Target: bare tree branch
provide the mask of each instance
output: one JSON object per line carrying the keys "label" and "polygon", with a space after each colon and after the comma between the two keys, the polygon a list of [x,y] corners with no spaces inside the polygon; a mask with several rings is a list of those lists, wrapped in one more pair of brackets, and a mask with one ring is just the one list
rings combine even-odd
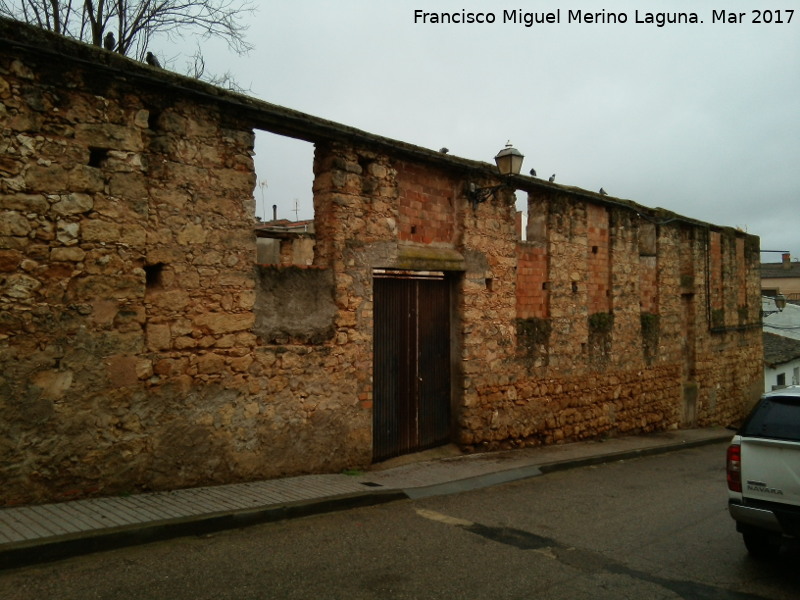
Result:
{"label": "bare tree branch", "polygon": [[72,4],[71,0],[64,2],[60,0],[19,0],[15,2],[8,2],[4,0],[0,4],[0,15],[27,22],[34,25],[63,34],[67,33],[69,18],[72,13]]}
{"label": "bare tree branch", "polygon": [[221,75],[206,75],[205,70],[205,60],[198,45],[197,51],[191,57],[191,62],[187,64],[187,75],[225,89],[244,94],[253,91],[249,88],[246,88],[239,84],[231,72],[227,71]]}
{"label": "bare tree branch", "polygon": [[[192,34],[199,34],[205,38],[216,37],[226,41],[230,49],[238,54],[244,54],[253,47],[245,40],[246,18],[256,10],[252,0],[83,0],[81,7],[74,7],[72,0],[0,0],[0,15],[29,23],[98,46],[102,46],[103,36],[109,26],[113,26],[118,40],[117,52],[142,60],[147,51],[147,44],[155,35],[164,34],[169,40]],[[79,25],[75,27],[71,18],[74,14],[79,17]]]}
{"label": "bare tree branch", "polygon": [[[143,62],[153,40],[161,36],[171,41],[198,34],[202,39],[217,38],[225,41],[229,49],[239,55],[246,54],[252,47],[245,38],[247,18],[255,12],[254,0],[76,0],[74,5],[72,0],[0,0],[0,15],[28,23],[99,47],[103,46],[103,36],[110,32],[115,34],[116,42],[115,51]],[[220,76],[205,74],[205,63],[198,45],[189,68],[189,75],[234,91],[245,92],[236,82],[230,71]]]}

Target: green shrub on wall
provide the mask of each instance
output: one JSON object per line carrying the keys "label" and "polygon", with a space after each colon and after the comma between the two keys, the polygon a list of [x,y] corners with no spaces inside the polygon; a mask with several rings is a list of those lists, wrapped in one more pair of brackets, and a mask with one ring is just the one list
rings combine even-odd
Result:
{"label": "green shrub on wall", "polygon": [[552,328],[550,320],[532,317],[530,318],[516,320],[517,332],[517,345],[518,355],[528,367],[547,367],[549,357],[548,351],[550,343],[550,336]]}
{"label": "green shrub on wall", "polygon": [[660,319],[659,314],[643,312],[641,315],[641,328],[643,337],[648,338],[658,335]]}
{"label": "green shrub on wall", "polygon": [[641,312],[641,329],[643,353],[647,364],[652,364],[657,355],[659,344],[659,338],[660,316],[654,313]]}
{"label": "green shrub on wall", "polygon": [[598,368],[604,368],[608,363],[611,357],[612,343],[612,334],[614,323],[614,315],[610,312],[599,312],[589,316],[588,320],[589,362]]}
{"label": "green shrub on wall", "polygon": [[532,317],[530,318],[516,320],[517,328],[517,332],[518,346],[530,351],[538,346],[548,345],[550,335],[552,328],[550,320]]}
{"label": "green shrub on wall", "polygon": [[598,313],[595,313],[589,316],[589,330],[590,334],[608,334],[612,331],[614,322],[614,317],[613,313],[602,312]]}
{"label": "green shrub on wall", "polygon": [[738,319],[739,325],[744,325],[749,324],[750,320],[749,315],[749,307],[746,305],[742,305],[737,308],[738,315]]}

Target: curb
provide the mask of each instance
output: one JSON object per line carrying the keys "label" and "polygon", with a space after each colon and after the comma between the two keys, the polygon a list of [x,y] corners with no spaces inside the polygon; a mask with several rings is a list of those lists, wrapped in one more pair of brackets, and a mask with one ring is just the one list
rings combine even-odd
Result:
{"label": "curb", "polygon": [[0,552],[0,571],[68,558],[81,555],[181,537],[204,535],[265,523],[381,504],[409,498],[404,492],[397,490],[376,490],[363,493],[328,497],[317,500],[301,501],[251,510],[207,514],[197,517],[159,521],[143,525],[106,529],[93,533],[74,534],[39,542],[8,544]]}
{"label": "curb", "polygon": [[543,474],[559,471],[617,461],[634,459],[641,457],[651,456],[730,441],[734,433],[727,432],[717,436],[696,440],[679,442],[646,448],[627,450],[609,454],[552,463],[542,466]]}
{"label": "curb", "polygon": [[725,433],[716,436],[698,440],[676,442],[652,447],[620,451],[582,458],[569,459],[538,465],[529,465],[434,485],[406,489],[405,493],[411,499],[419,499],[434,496],[464,492],[526,479],[561,471],[661,454],[730,441],[731,434]]}

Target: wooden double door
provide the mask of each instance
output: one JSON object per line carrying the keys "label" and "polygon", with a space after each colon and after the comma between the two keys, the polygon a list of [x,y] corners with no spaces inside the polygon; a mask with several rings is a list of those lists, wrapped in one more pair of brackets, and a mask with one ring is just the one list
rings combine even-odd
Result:
{"label": "wooden double door", "polygon": [[373,459],[377,461],[447,443],[451,433],[451,281],[442,272],[399,272],[385,271],[374,274],[374,348],[373,383]]}

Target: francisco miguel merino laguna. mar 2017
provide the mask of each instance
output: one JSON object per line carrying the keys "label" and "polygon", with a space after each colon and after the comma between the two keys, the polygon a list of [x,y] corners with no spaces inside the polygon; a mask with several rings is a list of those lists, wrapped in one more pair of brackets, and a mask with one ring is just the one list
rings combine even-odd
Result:
{"label": "francisco miguel merino laguna. mar 2017", "polygon": [[[546,12],[526,12],[521,9],[507,10],[501,12],[476,12],[464,10],[449,12],[428,12],[415,8],[413,18],[414,24],[520,24],[528,28],[538,24],[559,24],[563,23],[592,24],[649,24],[661,27],[670,24],[701,24],[705,22],[696,12],[654,12],[635,10],[632,18],[625,12],[611,12],[604,9],[598,12],[564,9]],[[765,24],[790,24],[795,11],[791,9],[781,10],[765,10],[757,9],[748,11],[711,10],[710,23],[738,24],[742,23]]]}

